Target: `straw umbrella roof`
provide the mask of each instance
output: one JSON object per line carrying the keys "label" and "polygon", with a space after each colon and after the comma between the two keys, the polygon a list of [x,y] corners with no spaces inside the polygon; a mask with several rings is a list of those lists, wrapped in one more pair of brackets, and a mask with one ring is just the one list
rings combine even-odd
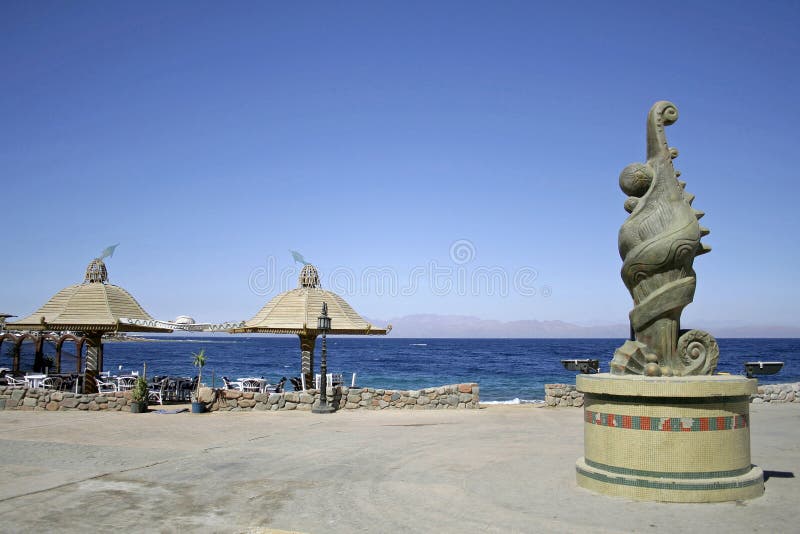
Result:
{"label": "straw umbrella roof", "polygon": [[235,333],[317,334],[317,319],[321,311],[323,302],[328,304],[328,313],[332,320],[331,328],[327,334],[386,335],[391,329],[391,325],[383,328],[374,326],[361,317],[343,298],[332,292],[321,289],[317,269],[311,265],[305,265],[300,274],[298,288],[281,293],[272,299],[251,319],[245,322],[243,326],[230,331]]}
{"label": "straw umbrella roof", "polygon": [[171,332],[171,330],[159,327],[120,323],[120,317],[150,321],[155,321],[125,289],[108,283],[108,275],[105,265],[101,259],[95,259],[87,266],[84,283],[63,288],[34,313],[19,320],[5,324],[8,329],[59,331],[68,330],[86,332],[117,332],[130,331],[153,332]]}

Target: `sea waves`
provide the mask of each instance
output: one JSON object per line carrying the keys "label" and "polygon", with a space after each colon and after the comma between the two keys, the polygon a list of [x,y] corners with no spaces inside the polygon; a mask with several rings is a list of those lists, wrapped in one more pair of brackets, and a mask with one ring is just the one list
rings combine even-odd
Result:
{"label": "sea waves", "polygon": [[510,405],[533,404],[544,404],[545,401],[537,399],[525,399],[515,398],[510,400],[485,401],[481,401],[480,404],[487,405]]}

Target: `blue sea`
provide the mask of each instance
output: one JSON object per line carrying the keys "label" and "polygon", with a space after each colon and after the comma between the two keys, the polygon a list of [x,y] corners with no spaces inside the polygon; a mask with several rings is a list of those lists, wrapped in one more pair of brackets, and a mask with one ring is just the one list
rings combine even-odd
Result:
{"label": "blue sea", "polygon": [[[357,385],[389,389],[416,389],[460,382],[476,382],[480,384],[482,401],[513,403],[543,401],[545,383],[574,383],[576,373],[567,371],[560,364],[560,359],[591,358],[601,360],[601,371],[608,371],[608,362],[623,339],[416,339],[381,337],[332,337],[328,338],[328,372],[343,372],[349,384],[350,373],[357,372]],[[297,336],[256,336],[221,335],[208,337],[165,337],[156,342],[112,342],[104,344],[105,368],[116,373],[139,369],[147,362],[148,375],[194,376],[197,370],[192,365],[192,353],[205,348],[207,364],[204,370],[204,381],[211,384],[212,376],[218,386],[222,375],[232,378],[251,376],[263,377],[275,382],[283,376],[298,376],[300,363],[299,344]],[[743,375],[745,361],[757,360],[786,362],[780,374],[758,378],[761,383],[800,382],[800,339],[720,339],[719,343],[721,351],[719,371]],[[321,342],[318,338],[315,354],[317,367],[320,359]]]}

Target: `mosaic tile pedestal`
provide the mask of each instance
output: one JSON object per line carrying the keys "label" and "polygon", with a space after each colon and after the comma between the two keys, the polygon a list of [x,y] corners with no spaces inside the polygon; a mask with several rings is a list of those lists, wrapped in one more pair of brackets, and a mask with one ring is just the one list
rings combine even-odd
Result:
{"label": "mosaic tile pedestal", "polygon": [[577,376],[577,389],[584,393],[584,456],[576,462],[577,485],[599,493],[641,500],[679,502],[714,502],[750,499],[763,495],[763,469],[751,465],[750,444],[749,396],[756,391],[757,380],[738,376],[649,377],[624,375],[596,374]]}

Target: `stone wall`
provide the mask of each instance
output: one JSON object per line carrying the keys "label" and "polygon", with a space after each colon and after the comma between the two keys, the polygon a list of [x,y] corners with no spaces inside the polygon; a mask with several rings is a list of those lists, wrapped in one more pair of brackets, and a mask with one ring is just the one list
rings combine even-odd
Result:
{"label": "stone wall", "polygon": [[[343,387],[329,388],[328,401],[336,409],[352,410],[357,409],[377,410],[388,409],[474,409],[479,407],[479,386],[475,383],[465,383],[418,390],[390,390],[370,388],[353,388]],[[96,394],[81,394],[41,389],[13,388],[0,385],[0,410],[90,410],[128,410],[130,405],[130,392],[123,392]],[[214,390],[204,387],[201,394],[209,411],[276,410],[311,410],[319,401],[319,390],[266,394],[245,393],[231,390]],[[773,403],[800,402],[800,382],[789,384],[771,384],[758,386],[757,393],[751,396],[751,403]],[[548,406],[583,407],[583,394],[577,391],[575,384],[545,384],[545,402]]]}
{"label": "stone wall", "polygon": [[44,389],[12,388],[0,385],[0,410],[45,410],[49,411],[84,410],[92,411],[105,410],[129,410],[130,402],[130,392],[122,392],[98,394],[82,394]]}
{"label": "stone wall", "polygon": [[[800,382],[796,383],[759,385],[756,394],[751,396],[751,403],[771,403],[800,402]],[[575,385],[565,384],[545,384],[545,403],[549,406],[563,406],[582,407],[584,402],[583,393],[578,392]]]}
{"label": "stone wall", "polygon": [[[336,409],[354,410],[359,409],[375,410],[390,409],[452,409],[463,408],[474,409],[479,407],[479,386],[475,383],[466,383],[419,390],[386,390],[382,389],[337,387],[328,389],[328,402]],[[130,410],[130,392],[94,394],[80,394],[42,389],[14,388],[0,386],[0,410],[45,410],[50,411],[83,410],[95,411],[102,410]],[[213,390],[209,388],[201,388],[201,397],[210,411],[275,410],[310,410],[319,403],[319,391],[313,390],[267,394],[248,393],[232,390]]]}
{"label": "stone wall", "polygon": [[751,396],[751,403],[766,403],[775,402],[779,403],[790,402],[800,402],[800,382],[791,384],[775,384],[759,385],[756,394]]}
{"label": "stone wall", "polygon": [[575,384],[568,384],[559,383],[555,384],[545,384],[545,404],[548,406],[582,407],[584,402],[583,393],[577,392]]}
{"label": "stone wall", "polygon": [[[479,407],[479,386],[475,383],[465,383],[418,390],[391,390],[371,388],[360,388],[338,387],[328,389],[328,403],[338,410],[426,409],[474,409]],[[204,387],[199,394],[209,411],[230,411],[253,410],[269,411],[284,410],[303,410],[308,411],[319,404],[320,392],[316,390],[267,394],[248,393],[232,390],[214,390]]]}

